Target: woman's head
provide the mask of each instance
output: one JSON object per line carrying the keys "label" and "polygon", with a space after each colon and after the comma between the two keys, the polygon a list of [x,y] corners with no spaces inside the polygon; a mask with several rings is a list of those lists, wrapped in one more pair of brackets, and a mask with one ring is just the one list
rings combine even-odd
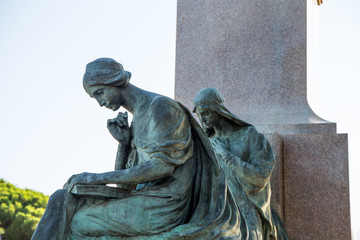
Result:
{"label": "woman's head", "polygon": [[201,124],[206,131],[207,131],[208,135],[213,135],[213,129],[217,122],[217,119],[222,116],[218,116],[220,115],[215,110],[214,106],[219,105],[217,104],[222,104],[224,100],[220,93],[217,90],[213,88],[205,88],[198,92],[195,97],[193,101],[193,112],[196,113],[199,119]]}
{"label": "woman's head", "polygon": [[193,112],[197,114],[202,125],[206,132],[207,132],[208,136],[212,136],[214,133],[214,127],[217,122],[216,117],[221,118],[223,117],[240,126],[251,126],[251,125],[241,120],[235,115],[230,112],[224,105],[224,98],[216,89],[212,88],[206,88],[199,91],[194,98],[193,103]]}
{"label": "woman's head", "polygon": [[196,112],[197,109],[213,109],[217,106],[219,105],[223,105],[224,101],[223,97],[216,89],[212,88],[206,88],[199,91],[194,98],[193,103],[193,112]]}
{"label": "woman's head", "polygon": [[122,65],[114,60],[110,58],[100,58],[96,60],[87,64],[85,73],[83,79],[83,84],[84,88],[89,95],[97,100],[100,106],[104,106],[113,110],[117,110],[122,104],[121,93],[121,89],[127,86],[131,77],[131,73],[124,70]]}
{"label": "woman's head", "polygon": [[119,87],[119,88],[124,87],[129,83],[131,77],[131,73],[124,70],[122,65],[114,60],[110,58],[99,58],[94,61],[87,64],[85,73],[83,79],[83,85],[86,91],[90,94],[88,91],[88,88],[94,86],[101,85]]}

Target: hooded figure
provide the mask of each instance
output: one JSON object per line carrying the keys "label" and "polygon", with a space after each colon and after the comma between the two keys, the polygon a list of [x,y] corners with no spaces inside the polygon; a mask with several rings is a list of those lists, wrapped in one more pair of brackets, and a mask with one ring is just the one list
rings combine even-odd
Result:
{"label": "hooded figure", "polygon": [[[84,88],[89,95],[97,100],[99,104],[115,111],[122,106],[134,115],[130,129],[125,120],[120,118],[109,120],[108,125],[109,131],[119,143],[120,154],[126,159],[117,170],[99,174],[85,173],[72,176],[68,181],[64,190],[59,190],[51,196],[46,211],[34,234],[33,239],[198,239],[247,239],[247,233],[242,234],[241,226],[242,219],[235,202],[227,187],[226,179],[212,150],[211,145],[201,128],[188,110],[179,103],[169,98],[142,90],[129,83],[130,73],[124,71],[122,66],[113,59],[101,58],[87,65],[83,81]],[[93,196],[77,196],[69,193],[73,187],[79,184],[96,185],[110,183],[122,185],[134,185],[135,189],[129,190],[122,198],[112,198]]]}
{"label": "hooded figure", "polygon": [[240,119],[229,111],[223,104],[224,99],[216,89],[212,88],[207,88],[201,90],[195,97],[193,101],[193,110],[198,116],[202,125],[208,136],[214,148],[215,152],[228,180],[228,184],[240,211],[245,219],[247,230],[249,234],[249,239],[255,239],[259,240],[266,239],[287,239],[285,231],[280,218],[276,212],[271,209],[270,201],[271,195],[270,179],[272,170],[275,164],[275,159],[270,145],[262,134],[257,131],[254,126]]}

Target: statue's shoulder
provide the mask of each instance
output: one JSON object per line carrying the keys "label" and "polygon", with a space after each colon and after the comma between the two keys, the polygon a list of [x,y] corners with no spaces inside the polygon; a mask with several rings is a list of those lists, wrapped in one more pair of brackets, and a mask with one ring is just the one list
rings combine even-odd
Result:
{"label": "statue's shoulder", "polygon": [[164,104],[172,104],[176,102],[176,101],[168,97],[161,95],[157,94],[152,98],[151,105],[156,106]]}
{"label": "statue's shoulder", "polygon": [[237,130],[236,129],[235,134],[243,135],[252,134],[259,134],[257,130],[254,126],[239,126]]}
{"label": "statue's shoulder", "polygon": [[252,134],[262,134],[260,133],[259,133],[255,127],[253,126],[245,126],[247,127],[243,127],[245,128],[247,133]]}
{"label": "statue's shoulder", "polygon": [[168,118],[180,117],[180,115],[184,114],[182,109],[176,101],[168,97],[160,95],[157,95],[152,98],[152,100],[150,104],[150,111],[153,116],[157,119],[160,118],[169,120]]}
{"label": "statue's shoulder", "polygon": [[181,110],[181,108],[178,103],[174,100],[168,97],[160,95],[156,95],[152,100],[150,104],[151,109],[156,110],[164,111],[175,110]]}
{"label": "statue's shoulder", "polygon": [[243,139],[244,140],[249,139],[260,138],[264,137],[263,134],[259,133],[255,127],[253,126],[240,126],[233,134],[233,138]]}

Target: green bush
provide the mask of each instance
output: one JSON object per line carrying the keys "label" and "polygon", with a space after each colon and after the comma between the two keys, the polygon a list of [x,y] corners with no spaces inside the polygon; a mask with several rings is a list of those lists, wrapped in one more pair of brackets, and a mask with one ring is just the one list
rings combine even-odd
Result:
{"label": "green bush", "polygon": [[25,240],[30,239],[39,221],[45,210],[48,201],[48,197],[42,193],[27,189],[21,189],[9,183],[2,179],[0,179],[0,233],[4,240]]}

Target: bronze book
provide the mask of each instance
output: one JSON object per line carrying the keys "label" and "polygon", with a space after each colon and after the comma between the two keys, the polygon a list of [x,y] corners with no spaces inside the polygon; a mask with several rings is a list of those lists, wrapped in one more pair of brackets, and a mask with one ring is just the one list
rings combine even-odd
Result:
{"label": "bronze book", "polygon": [[124,198],[130,196],[130,191],[122,189],[117,187],[113,187],[105,185],[75,185],[71,191],[71,193],[76,194],[74,195],[91,196],[96,196],[114,198]]}

